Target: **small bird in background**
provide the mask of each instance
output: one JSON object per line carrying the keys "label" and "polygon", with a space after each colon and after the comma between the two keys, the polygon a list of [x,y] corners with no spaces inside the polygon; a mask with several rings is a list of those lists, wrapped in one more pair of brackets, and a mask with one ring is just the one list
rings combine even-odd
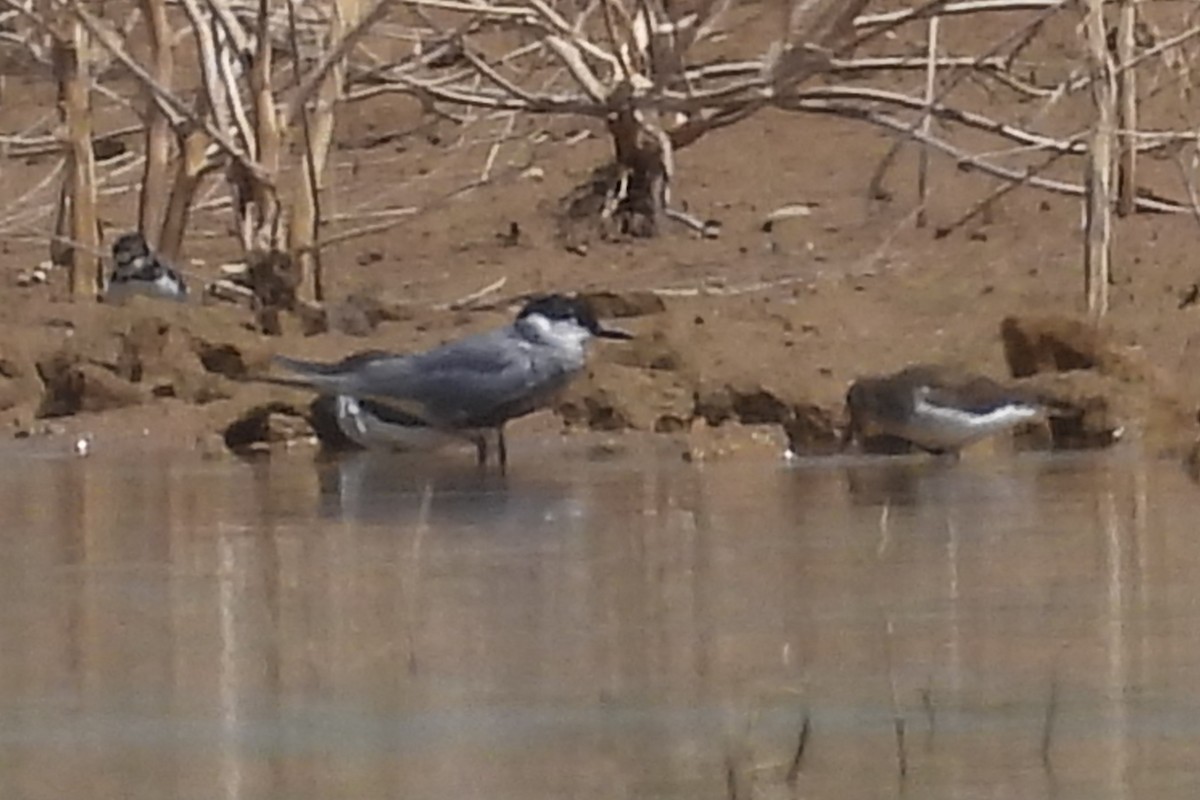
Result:
{"label": "small bird in background", "polygon": [[851,386],[845,398],[850,420],[843,439],[845,445],[856,439],[861,443],[874,438],[899,439],[934,454],[957,454],[965,447],[984,438],[1045,417],[1050,411],[1043,403],[1026,393],[1003,385],[987,377],[940,366],[914,365],[890,375],[859,378]]}
{"label": "small bird in background", "polygon": [[[628,340],[633,336],[624,331],[602,327],[588,305],[567,295],[553,294],[530,298],[511,324],[408,356],[373,350],[356,354],[332,364],[277,357],[276,362],[296,377],[264,378],[269,382],[306,388],[338,398],[339,426],[354,441],[394,447],[390,440],[407,440],[415,432],[409,423],[417,420],[435,433],[475,443],[479,464],[488,462],[488,431],[496,433],[499,465],[508,463],[504,424],[547,407],[587,364],[586,343],[594,337]],[[402,415],[392,422],[379,413],[382,409]]]}
{"label": "small bird in background", "polygon": [[103,298],[106,302],[120,303],[130,297],[137,295],[184,302],[188,294],[186,283],[178,272],[162,260],[151,250],[142,234],[138,232],[130,232],[121,235],[112,246],[113,268],[109,276]]}

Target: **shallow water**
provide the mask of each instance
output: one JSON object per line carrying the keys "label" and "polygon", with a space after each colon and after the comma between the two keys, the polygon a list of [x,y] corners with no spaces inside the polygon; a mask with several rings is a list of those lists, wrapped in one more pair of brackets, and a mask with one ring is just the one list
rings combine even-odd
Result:
{"label": "shallow water", "polygon": [[[541,449],[515,448],[508,477],[479,476],[469,458],[448,454],[431,462],[367,456],[324,465],[303,454],[250,463],[146,453],[78,458],[6,452],[0,482],[0,798],[582,798],[921,797],[1190,798],[1200,777],[1193,746],[1200,734],[1200,491],[1176,465],[1118,452],[1083,457],[1020,455],[946,465],[921,459],[829,459],[796,464],[747,462],[689,465],[668,457],[589,458],[579,439]],[[809,732],[797,765],[795,756],[804,718]]]}

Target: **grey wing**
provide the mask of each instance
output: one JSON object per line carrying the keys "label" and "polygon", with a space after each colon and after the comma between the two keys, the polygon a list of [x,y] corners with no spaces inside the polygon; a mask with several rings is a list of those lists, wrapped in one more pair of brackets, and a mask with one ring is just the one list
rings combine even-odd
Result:
{"label": "grey wing", "polygon": [[367,350],[352,354],[336,362],[329,363],[290,358],[285,356],[276,356],[275,361],[282,366],[300,375],[311,377],[317,376],[346,377],[376,361],[405,358],[405,356],[381,350]]}
{"label": "grey wing", "polygon": [[956,407],[971,413],[986,414],[1008,405],[1031,405],[1028,397],[1022,393],[1012,390],[985,376],[969,376],[956,384],[948,386],[931,386],[925,396],[927,401],[934,405],[946,407]]}
{"label": "grey wing", "polygon": [[377,361],[365,367],[351,394],[392,406],[438,426],[492,426],[512,415],[512,410],[553,382],[557,375],[553,365],[539,365],[532,357],[530,346],[519,338],[500,330],[467,338],[406,359],[400,365],[394,361]]}

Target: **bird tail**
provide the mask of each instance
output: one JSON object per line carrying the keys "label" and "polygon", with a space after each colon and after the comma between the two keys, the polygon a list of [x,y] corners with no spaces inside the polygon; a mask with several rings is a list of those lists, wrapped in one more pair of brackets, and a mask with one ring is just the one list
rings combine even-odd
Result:
{"label": "bird tail", "polygon": [[258,380],[271,384],[309,389],[323,393],[338,394],[343,386],[346,376],[338,370],[338,365],[290,358],[283,356],[275,356],[273,362],[295,375],[290,377],[262,376]]}
{"label": "bird tail", "polygon": [[306,376],[329,376],[336,375],[339,370],[340,365],[292,358],[285,356],[277,355],[273,357],[274,363],[291,372]]}
{"label": "bird tail", "polygon": [[1023,405],[1035,409],[1044,417],[1048,418],[1070,416],[1078,410],[1077,405],[1051,392],[1036,387],[1024,386],[1014,386],[1009,389],[1007,396],[1008,403],[1015,405]]}
{"label": "bird tail", "polygon": [[311,380],[303,378],[283,377],[267,375],[251,375],[246,378],[251,382],[281,386],[291,388],[296,388],[319,392],[325,394],[325,390]]}

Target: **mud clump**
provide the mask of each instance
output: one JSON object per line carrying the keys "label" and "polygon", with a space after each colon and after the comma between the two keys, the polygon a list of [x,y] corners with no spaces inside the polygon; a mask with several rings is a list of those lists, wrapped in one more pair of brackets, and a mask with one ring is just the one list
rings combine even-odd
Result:
{"label": "mud clump", "polygon": [[638,338],[608,352],[603,360],[612,363],[632,368],[654,371],[679,372],[689,371],[690,364],[684,352],[660,332],[655,332],[648,336]]}
{"label": "mud clump", "polygon": [[728,425],[748,426],[782,426],[794,451],[810,454],[831,452],[838,447],[839,440],[836,411],[822,407],[805,398],[770,387],[763,383],[744,379],[701,384],[686,372],[657,371],[604,365],[593,370],[570,390],[557,409],[567,425],[605,431],[629,429],[671,434],[690,432],[698,426],[708,430]]}
{"label": "mud clump", "polygon": [[1112,355],[1110,345],[1097,327],[1084,320],[1058,316],[1020,317],[1006,317],[1001,324],[1001,334],[1006,360],[1013,377],[1022,378],[1041,373],[1095,369],[1105,355]]}
{"label": "mud clump", "polygon": [[662,313],[667,309],[663,297],[651,291],[630,290],[621,292],[611,291],[593,291],[580,293],[579,298],[585,302],[599,318],[628,318],[646,316]]}
{"label": "mud clump", "polygon": [[1021,378],[1043,373],[1068,372],[1078,370],[1093,370],[1128,382],[1149,382],[1159,379],[1151,365],[1114,341],[1113,333],[1107,328],[1084,319],[1065,315],[1042,315],[1038,316],[1009,316],[1001,322],[1001,337],[1008,366],[1013,377]]}
{"label": "mud clump", "polygon": [[115,373],[133,383],[147,386],[154,396],[178,398],[190,403],[200,405],[232,397],[236,392],[235,382],[242,382],[266,365],[268,353],[250,332],[233,325],[223,316],[196,309],[189,314],[171,319],[154,314],[138,317],[98,333],[98,339],[107,333],[117,341],[118,355],[112,367]]}
{"label": "mud clump", "polygon": [[235,346],[223,343],[215,344],[196,339],[194,343],[196,353],[206,372],[218,374],[233,379],[240,380],[247,377],[248,369],[241,351]]}
{"label": "mud clump", "polygon": [[678,380],[678,376],[664,371],[653,371],[600,362],[568,389],[556,409],[566,425],[602,431],[634,430],[672,432],[685,429],[694,416],[691,392]]}
{"label": "mud clump", "polygon": [[[630,304],[623,313],[640,314],[647,311],[660,315],[649,331],[642,330],[634,340],[600,351],[595,366],[569,389],[557,409],[567,425],[605,431],[628,429],[669,434],[695,434],[702,439],[713,438],[713,431],[724,426],[781,427],[787,434],[795,451],[810,454],[831,452],[838,447],[839,406],[825,406],[807,394],[804,372],[793,369],[782,373],[754,369],[746,359],[713,357],[710,336],[697,336],[694,312],[685,307],[677,309],[664,306],[666,313],[657,312],[661,298],[651,294],[644,306]],[[618,307],[607,309],[612,316],[623,312]]]}
{"label": "mud clump", "polygon": [[225,445],[232,451],[239,454],[251,454],[267,450],[273,445],[314,437],[314,431],[304,407],[284,401],[272,400],[253,404],[246,408],[231,422],[225,426],[222,434]]}
{"label": "mud clump", "polygon": [[1109,329],[1078,318],[1064,315],[1010,316],[1002,321],[1000,333],[1009,370],[1020,383],[1057,410],[1048,422],[1054,447],[1070,448],[1107,446],[1131,431],[1153,445],[1166,444],[1194,434],[1198,426],[1194,408],[1177,394],[1168,377],[1131,348],[1118,345]]}
{"label": "mud clump", "polygon": [[1182,463],[1185,471],[1194,482],[1200,483],[1200,441],[1195,441],[1187,448],[1182,460]]}
{"label": "mud clump", "polygon": [[22,353],[10,352],[0,355],[0,411],[4,411],[23,405],[35,403],[40,395],[40,385],[35,364]]}
{"label": "mud clump", "polygon": [[735,422],[742,425],[780,425],[787,436],[789,449],[796,454],[823,454],[835,451],[841,446],[835,412],[787,390],[770,387],[760,382],[743,379],[736,382],[710,387],[697,394],[696,413],[710,426],[718,426],[728,422]]}
{"label": "mud clump", "polygon": [[349,295],[343,300],[326,304],[326,315],[329,330],[357,337],[364,337],[370,335],[384,322],[406,322],[415,318],[417,312],[410,304],[392,299],[385,294],[381,294],[359,291]]}
{"label": "mud clump", "polygon": [[148,399],[147,394],[140,388],[100,366],[82,362],[77,355],[61,351],[39,361],[36,368],[45,388],[35,415],[40,418],[68,416],[81,412],[98,412],[142,404]]}
{"label": "mud clump", "polygon": [[146,386],[157,397],[176,397],[192,403],[201,404],[230,396],[223,388],[219,376],[225,371],[235,378],[240,370],[231,364],[229,349],[192,336],[183,328],[156,317],[135,319],[125,330],[116,332],[121,351],[113,370],[120,376],[133,383]]}
{"label": "mud clump", "polygon": [[174,398],[194,407],[234,397],[241,381],[255,373],[267,355],[252,333],[233,323],[219,308],[163,308],[163,304],[136,298],[124,308],[82,304],[56,308],[54,317],[39,326],[10,330],[9,342],[20,341],[0,351],[0,411],[10,411],[9,421],[21,429],[29,418],[61,418],[83,413],[107,412],[149,403],[161,398]]}
{"label": "mud clump", "polygon": [[1025,389],[1053,410],[1044,427],[1035,425],[1021,434],[1025,442],[1048,438],[1048,445],[1057,449],[1083,449],[1107,447],[1124,437],[1128,421],[1140,419],[1147,411],[1131,400],[1135,399],[1119,381],[1091,370],[1076,370],[1071,372],[1043,374],[1020,380],[1015,384]]}
{"label": "mud clump", "polygon": [[740,382],[740,385],[724,384],[703,390],[696,395],[696,412],[711,426],[717,426],[728,421],[734,421],[746,424],[784,423],[793,416],[792,406],[772,391],[759,384]]}
{"label": "mud clump", "polygon": [[793,408],[792,417],[782,423],[788,442],[788,450],[795,455],[824,455],[838,452],[842,446],[842,440],[835,417],[829,410],[815,405],[801,405]]}

